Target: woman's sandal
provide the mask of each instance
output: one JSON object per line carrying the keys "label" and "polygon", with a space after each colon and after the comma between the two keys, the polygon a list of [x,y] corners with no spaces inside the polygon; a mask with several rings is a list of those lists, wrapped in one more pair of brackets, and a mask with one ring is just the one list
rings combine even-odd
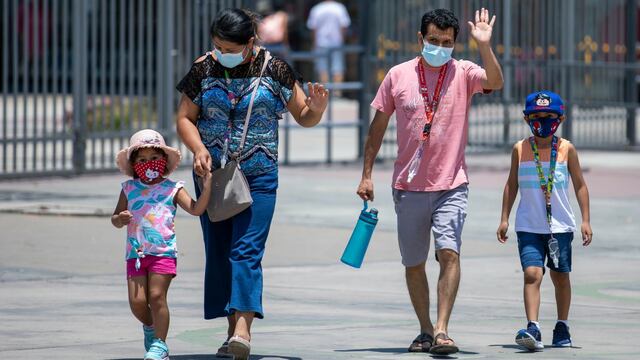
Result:
{"label": "woman's sandal", "polygon": [[229,339],[227,339],[218,349],[216,354],[216,358],[233,358],[233,356],[229,354],[229,350],[228,345]]}
{"label": "woman's sandal", "polygon": [[[437,355],[447,355],[455,353],[459,351],[459,349],[456,345],[454,340],[449,337],[446,333],[440,333],[436,334],[433,344],[430,349],[430,353]],[[438,343],[438,339],[443,342],[445,341],[449,341],[452,343],[446,344]]]}
{"label": "woman's sandal", "polygon": [[408,348],[408,352],[429,352],[430,349],[434,341],[433,337],[427,333],[421,333],[416,337]]}
{"label": "woman's sandal", "polygon": [[229,339],[228,350],[229,354],[233,355],[235,360],[245,360],[249,359],[250,351],[251,348],[249,340],[247,340],[239,336],[234,336]]}

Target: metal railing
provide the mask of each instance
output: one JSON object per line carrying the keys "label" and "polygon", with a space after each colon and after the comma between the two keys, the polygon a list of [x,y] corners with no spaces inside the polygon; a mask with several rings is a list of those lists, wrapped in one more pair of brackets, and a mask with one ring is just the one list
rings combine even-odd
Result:
{"label": "metal railing", "polygon": [[131,134],[141,128],[151,127],[164,134],[168,143],[181,147],[175,135],[174,116],[177,93],[174,89],[177,77],[185,74],[180,66],[187,52],[189,64],[194,58],[191,53],[202,53],[207,47],[210,21],[219,9],[242,5],[240,0],[162,0],[3,0],[0,5],[1,54],[0,59],[0,112],[2,131],[0,138],[0,178],[52,175],[71,175],[85,172],[114,171],[116,152],[126,145]]}
{"label": "metal railing", "polygon": [[[240,6],[252,7],[253,0],[3,0],[0,6],[0,178],[48,175],[70,175],[84,172],[113,171],[115,152],[126,145],[130,135],[137,129],[151,126],[163,133],[168,142],[183,149],[186,165],[190,160],[189,153],[177,139],[173,120],[179,95],[173,86],[186,73],[194,60],[211,47],[208,30],[211,20],[220,9]],[[356,81],[327,85],[328,89],[354,93],[350,100],[331,98],[325,119],[317,128],[298,131],[298,126],[288,114],[281,122],[281,163],[354,161],[360,157],[370,118],[369,104],[380,82],[390,67],[417,55],[420,50],[416,36],[421,15],[430,8],[443,7],[453,9],[462,25],[453,56],[480,62],[474,42],[469,39],[465,25],[477,7],[484,6],[499,15],[492,46],[504,68],[505,88],[491,95],[476,97],[469,121],[469,142],[472,149],[502,149],[527,133],[521,113],[525,94],[536,89],[548,88],[561,94],[566,100],[569,119],[562,126],[562,134],[581,147],[604,149],[637,149],[638,133],[637,121],[639,65],[637,59],[639,0],[562,0],[471,0],[348,0],[358,3],[357,25],[360,45],[335,49],[351,59],[351,66],[358,66]],[[395,158],[395,137],[392,125],[385,139],[381,157]],[[288,60],[297,64],[312,63],[319,55],[311,52],[290,52]],[[297,156],[313,148],[320,152],[311,157]]]}
{"label": "metal railing", "polygon": [[[368,46],[367,56],[371,58],[374,76],[371,86],[375,89],[391,67],[418,55],[421,47],[416,38],[422,14],[431,9],[442,7],[452,9],[460,20],[460,30],[454,51],[454,58],[469,59],[481,65],[476,43],[469,38],[466,22],[472,19],[475,10],[483,6],[498,16],[493,32],[492,47],[502,66],[505,80],[504,88],[487,96],[475,96],[469,120],[469,144],[472,150],[492,150],[508,148],[517,140],[527,135],[528,131],[522,120],[522,111],[526,95],[534,90],[547,89],[560,93],[567,105],[567,120],[561,127],[561,134],[582,148],[626,150],[638,149],[638,91],[639,83],[636,79],[640,73],[640,29],[637,18],[640,4],[638,0],[584,1],[568,0],[495,0],[483,1],[451,0],[399,0],[395,1],[373,0],[368,2],[367,10],[370,18],[368,28],[376,30]],[[386,135],[382,153],[389,158],[395,158],[395,131],[391,127]]]}
{"label": "metal railing", "polygon": [[[356,129],[359,136],[363,122],[368,122],[368,119],[363,119],[360,115],[362,111],[361,107],[365,106],[369,106],[362,98],[362,91],[365,84],[361,81],[346,81],[339,83],[330,82],[324,85],[329,91],[329,101],[324,119],[315,127],[315,131],[325,131],[325,156],[323,162],[329,164],[334,162],[334,152],[333,133],[334,129],[345,129],[349,128]],[[320,57],[324,57],[330,70],[332,67],[333,53],[339,53],[343,56],[350,54],[358,55],[359,63],[363,62],[364,47],[357,45],[347,45],[342,47],[329,49],[320,53],[315,51],[298,51],[288,52],[286,59],[289,62],[304,62],[313,63]],[[359,95],[357,106],[358,108],[358,116],[349,118],[340,117],[336,118],[335,103],[335,91],[347,92],[345,91],[357,91]],[[283,152],[280,158],[284,165],[288,165],[294,163],[304,163],[310,161],[292,159],[291,150],[291,132],[302,128],[292,121],[290,113],[284,114],[284,121],[280,128],[283,135]],[[354,137],[354,146],[359,146],[355,149],[357,153],[362,148],[361,144],[356,141],[359,137]]]}

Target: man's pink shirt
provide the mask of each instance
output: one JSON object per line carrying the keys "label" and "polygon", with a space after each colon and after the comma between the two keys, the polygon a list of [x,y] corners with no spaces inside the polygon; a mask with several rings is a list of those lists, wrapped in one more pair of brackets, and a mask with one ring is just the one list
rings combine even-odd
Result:
{"label": "man's pink shirt", "polygon": [[[393,185],[394,189],[413,191],[433,191],[450,190],[468,182],[464,153],[468,135],[468,119],[472,96],[483,91],[482,82],[487,79],[485,70],[470,61],[452,59],[446,64],[448,68],[441,92],[441,99],[432,122],[430,139],[425,143],[424,154],[417,173],[410,183],[406,180],[411,160],[421,142],[422,132],[426,116],[423,99],[419,89],[419,74],[418,69],[419,57],[392,67],[379,87],[376,97],[370,105],[375,109],[389,115],[396,113],[398,153],[394,166]],[[426,85],[432,98],[439,75],[439,69],[425,68]]]}

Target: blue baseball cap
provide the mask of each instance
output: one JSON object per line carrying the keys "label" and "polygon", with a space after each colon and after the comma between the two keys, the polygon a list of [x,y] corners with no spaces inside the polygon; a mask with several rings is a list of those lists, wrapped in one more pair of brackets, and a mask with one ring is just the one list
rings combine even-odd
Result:
{"label": "blue baseball cap", "polygon": [[523,113],[527,115],[538,112],[550,112],[558,114],[560,116],[564,115],[564,104],[561,97],[557,94],[550,91],[545,90],[532,93],[527,96],[525,106]]}

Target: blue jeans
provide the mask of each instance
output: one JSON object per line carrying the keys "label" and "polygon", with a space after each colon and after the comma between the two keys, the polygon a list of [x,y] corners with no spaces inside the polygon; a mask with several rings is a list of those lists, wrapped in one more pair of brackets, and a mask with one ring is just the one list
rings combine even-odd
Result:
{"label": "blue jeans", "polygon": [[[212,223],[205,212],[200,218],[204,240],[206,261],[204,283],[204,318],[209,319],[229,316],[237,311],[246,312],[254,312],[257,318],[263,318],[262,299],[263,281],[261,263],[275,207],[278,173],[277,169],[265,174],[247,177],[253,200],[251,207],[229,219],[219,222]],[[196,184],[196,194],[200,195]]]}
{"label": "blue jeans", "polygon": [[517,231],[518,243],[521,265],[523,270],[530,266],[540,267],[544,269],[544,260],[547,259],[547,267],[552,271],[566,273],[571,272],[572,258],[571,244],[573,239],[573,233],[554,233],[553,236],[557,239],[559,248],[559,260],[557,269],[554,265],[548,250],[547,244],[551,234],[541,234]]}

